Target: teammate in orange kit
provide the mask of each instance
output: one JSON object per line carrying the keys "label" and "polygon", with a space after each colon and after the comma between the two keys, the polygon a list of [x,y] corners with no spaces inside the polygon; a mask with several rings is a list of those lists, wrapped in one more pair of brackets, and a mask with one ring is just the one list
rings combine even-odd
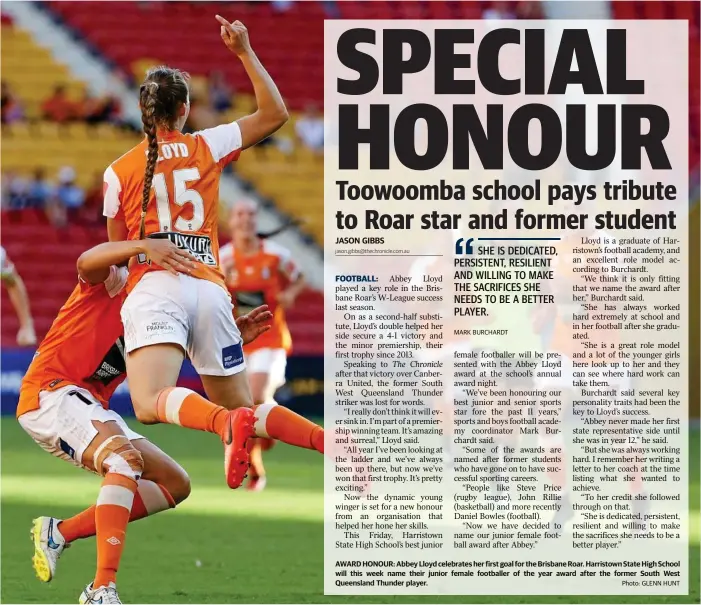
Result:
{"label": "teammate in orange kit", "polygon": [[[124,341],[119,312],[123,301],[127,270],[116,266],[141,252],[171,272],[190,271],[191,256],[164,239],[102,244],[81,255],[78,264],[80,281],[61,310],[38,350],[23,380],[17,414],[21,426],[46,451],[77,466],[103,475],[104,479],[96,504],[67,520],[44,516],[34,520],[32,534],[35,551],[33,562],[38,578],[46,583],[53,578],[58,558],[66,547],[76,539],[97,535],[98,557],[96,579],[82,593],[80,603],[119,603],[114,583],[121,553],[115,546],[123,545],[127,523],[173,507],[190,495],[190,483],[186,472],[170,457],[125,424],[122,418],[108,407],[110,397],[125,378]],[[264,324],[273,317],[264,307],[237,321],[245,340],[249,341],[269,328]]]}
{"label": "teammate in orange kit", "polygon": [[[263,414],[277,404],[274,398],[275,393],[285,382],[286,359],[292,348],[291,338],[285,318],[285,310],[292,306],[296,298],[305,286],[305,281],[287,249],[257,233],[257,207],[254,201],[246,200],[237,203],[231,208],[230,223],[232,241],[220,250],[220,264],[228,286],[234,297],[236,316],[246,314],[250,309],[266,303],[273,314],[271,329],[259,339],[245,347],[247,368],[254,403],[260,406],[258,414]],[[274,440],[258,438],[250,441],[251,469],[248,489],[258,491],[265,487],[266,479],[261,450],[272,447]]]}

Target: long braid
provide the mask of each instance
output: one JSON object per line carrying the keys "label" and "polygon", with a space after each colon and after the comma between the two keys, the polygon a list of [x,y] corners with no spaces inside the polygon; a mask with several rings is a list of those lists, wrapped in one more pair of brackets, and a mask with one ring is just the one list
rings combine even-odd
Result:
{"label": "long braid", "polygon": [[146,135],[148,144],[141,209],[140,238],[144,238],[146,234],[146,219],[152,186],[158,158],[158,150],[157,129],[161,128],[170,130],[175,128],[178,121],[178,116],[182,114],[181,110],[188,102],[187,73],[164,66],[160,66],[149,70],[139,92],[143,129]]}
{"label": "long braid", "polygon": [[156,115],[156,107],[158,100],[158,95],[159,83],[151,81],[141,86],[140,93],[140,101],[142,116],[143,129],[146,135],[148,143],[147,162],[144,177],[144,184],[142,197],[140,231],[140,239],[144,239],[145,235],[145,222],[150,196],[151,189],[158,156],[157,128]]}

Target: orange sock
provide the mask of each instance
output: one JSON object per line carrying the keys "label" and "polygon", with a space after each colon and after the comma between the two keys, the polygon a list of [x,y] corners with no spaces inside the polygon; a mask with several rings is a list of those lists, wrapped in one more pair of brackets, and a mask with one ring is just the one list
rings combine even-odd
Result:
{"label": "orange sock", "polygon": [[93,585],[96,588],[109,585],[110,581],[116,583],[116,575],[124,546],[127,525],[138,485],[136,480],[121,474],[111,472],[106,474],[98,496],[95,512],[95,518],[97,553],[97,570]]}
{"label": "orange sock", "polygon": [[209,401],[193,391],[180,387],[166,388],[159,394],[157,402],[157,417],[160,422],[179,425],[187,428],[214,433],[222,436],[228,414],[228,410]]}
{"label": "orange sock", "polygon": [[[138,484],[129,518],[129,523],[175,507],[175,502],[166,488],[159,484],[147,480],[141,479]],[[74,516],[60,522],[57,527],[67,543],[96,535],[96,527],[95,514],[96,506],[92,505]]]}
{"label": "orange sock", "polygon": [[299,447],[316,450],[322,453],[324,452],[324,429],[287,408],[274,402],[267,402],[253,407],[255,418],[254,428],[256,436],[276,439],[285,443]]}

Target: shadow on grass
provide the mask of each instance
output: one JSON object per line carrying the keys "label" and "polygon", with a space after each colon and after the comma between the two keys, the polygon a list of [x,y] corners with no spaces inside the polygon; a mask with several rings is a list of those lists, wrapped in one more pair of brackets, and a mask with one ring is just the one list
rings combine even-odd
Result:
{"label": "shadow on grass", "polygon": [[[177,509],[131,525],[119,578],[120,592],[125,602],[154,603],[549,603],[694,603],[699,601],[698,590],[690,597],[513,597],[345,597],[323,597],[323,526],[322,522],[265,520],[191,514],[179,515]],[[95,558],[95,541],[88,539],[77,543],[64,554],[55,580],[46,586],[34,578],[30,562],[32,551],[28,533],[31,518],[48,512],[46,508],[30,504],[2,503],[2,555],[1,598],[4,603],[73,603],[82,589],[92,578]],[[694,582],[698,585],[699,549],[697,544],[691,552],[691,569],[696,570]],[[75,509],[51,506],[51,514],[68,517]]]}
{"label": "shadow on grass", "polygon": [[[221,447],[208,435],[179,431],[173,427],[142,427],[144,433],[183,463],[196,481],[190,510],[169,511],[130,526],[119,579],[120,592],[126,603],[607,603],[699,603],[699,530],[696,526],[696,541],[690,553],[691,595],[671,597],[559,596],[502,597],[498,596],[468,596],[324,597],[323,592],[323,527],[320,502],[322,489],[321,460],[313,453],[289,447],[276,447],[268,458],[274,486],[280,489],[280,496],[273,496],[273,491],[261,495],[266,501],[221,490]],[[12,603],[73,603],[95,572],[95,543],[93,538],[75,544],[62,558],[56,579],[46,586],[35,579],[31,565],[32,549],[28,534],[32,517],[49,514],[64,518],[78,512],[78,502],[89,503],[97,493],[99,480],[46,455],[27,437],[13,418],[1,418],[3,472],[16,489],[12,499],[3,500],[1,508],[2,564],[0,579],[0,601]],[[699,490],[699,432],[691,434],[691,498],[692,508],[698,512]],[[289,516],[294,490],[300,518],[276,518],[276,509]],[[213,510],[208,513],[197,509],[196,495],[199,491]],[[41,504],[61,501],[70,494],[77,506]],[[255,508],[270,510],[267,518],[255,515]],[[43,486],[49,494],[36,492]],[[292,490],[286,500],[284,490]]]}

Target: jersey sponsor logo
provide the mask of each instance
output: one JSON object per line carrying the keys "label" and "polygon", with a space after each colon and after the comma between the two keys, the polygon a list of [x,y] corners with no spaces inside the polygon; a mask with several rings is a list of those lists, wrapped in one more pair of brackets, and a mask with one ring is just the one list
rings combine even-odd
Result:
{"label": "jersey sponsor logo", "polygon": [[166,332],[171,332],[174,330],[171,324],[167,321],[153,321],[146,326],[146,332],[158,332],[162,333]]}
{"label": "jersey sponsor logo", "polygon": [[145,326],[145,333],[142,337],[146,341],[150,342],[155,340],[159,341],[163,338],[175,339],[175,328],[170,322],[162,320],[154,320]]}
{"label": "jersey sponsor logo", "polygon": [[103,358],[96,370],[85,380],[91,382],[97,382],[106,385],[108,384],[126,372],[126,368],[124,352],[124,340],[121,336],[112,346]]}
{"label": "jersey sponsor logo", "polygon": [[224,369],[229,369],[237,366],[243,363],[244,359],[242,345],[240,343],[229,346],[222,349],[222,364]]}
{"label": "jersey sponsor logo", "polygon": [[154,239],[167,239],[180,248],[186,250],[192,254],[196,260],[206,265],[215,267],[219,264],[213,253],[211,240],[209,236],[205,235],[198,235],[175,232],[162,232],[149,235],[148,237]]}

